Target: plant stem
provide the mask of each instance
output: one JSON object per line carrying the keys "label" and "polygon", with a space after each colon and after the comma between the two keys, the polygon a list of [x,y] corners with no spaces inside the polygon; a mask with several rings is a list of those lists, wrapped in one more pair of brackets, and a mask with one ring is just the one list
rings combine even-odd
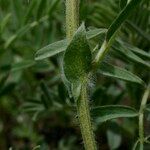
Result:
{"label": "plant stem", "polygon": [[[85,149],[88,150],[96,150],[96,146],[95,142],[94,135],[92,128],[92,125],[90,117],[90,111],[88,101],[87,83],[82,83],[81,88],[81,92],[79,98],[77,102],[77,110],[80,126],[83,139]],[[79,0],[66,0],[66,35],[68,40],[70,41],[72,38],[79,25]]]}
{"label": "plant stem", "polygon": [[78,116],[80,124],[81,131],[84,143],[85,149],[88,150],[97,150],[96,145],[94,137],[93,128],[92,130],[92,125],[90,117],[90,113],[88,101],[88,94],[86,85],[83,84],[81,90],[81,95],[78,101],[77,106]]}
{"label": "plant stem", "polygon": [[70,40],[72,39],[74,33],[77,29],[79,25],[79,0],[66,0],[66,31],[67,39]]}
{"label": "plant stem", "polygon": [[98,52],[96,56],[93,61],[93,71],[94,69],[97,70],[97,66],[98,67],[100,63],[104,58],[107,54],[111,47],[115,39],[116,35],[118,31],[117,31],[113,34],[115,35],[112,35],[111,39],[107,40],[105,39],[101,46],[101,47]]}
{"label": "plant stem", "polygon": [[149,85],[148,88],[145,90],[142,100],[139,112],[139,136],[140,146],[140,150],[143,150],[144,148],[144,110],[146,106],[147,101],[149,96],[150,90]]}

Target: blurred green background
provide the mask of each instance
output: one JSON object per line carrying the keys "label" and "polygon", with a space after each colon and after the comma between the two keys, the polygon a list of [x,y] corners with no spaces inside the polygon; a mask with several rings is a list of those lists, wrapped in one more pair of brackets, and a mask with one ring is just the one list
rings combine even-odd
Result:
{"label": "blurred green background", "polygon": [[[61,72],[60,67],[62,54],[40,61],[35,61],[34,57],[37,50],[51,43],[65,38],[65,0],[0,0],[0,150],[30,150],[34,149],[47,150],[72,150],[83,149],[83,144],[77,119],[75,105],[73,99],[69,98],[67,91],[61,79]],[[118,48],[112,48],[109,54],[105,59],[109,62],[127,69],[140,77],[148,84],[149,78],[149,57],[146,55],[149,54],[150,32],[150,0],[143,0],[142,4],[135,10],[122,27],[117,38],[122,41],[126,42],[125,48],[121,47],[117,42],[113,44]],[[131,106],[138,110],[143,92],[143,88],[139,85],[118,80],[97,74],[92,80],[90,93],[91,97],[90,106],[95,106],[111,104],[122,104]],[[96,140],[99,146],[101,146],[101,150],[130,150],[137,139],[138,135],[138,124],[137,119],[117,119],[101,124],[95,122],[93,117],[93,122],[96,136]],[[81,0],[80,5],[80,17],[81,21],[85,21],[87,28],[108,28],[117,15],[121,10],[118,0]],[[146,135],[150,134],[150,116],[147,112],[145,127]],[[93,46],[103,38],[103,37],[94,38],[91,42],[91,47]],[[133,53],[127,53],[129,46]],[[145,145],[146,150],[150,149],[150,145]],[[143,50],[141,54],[137,49],[137,47]]]}

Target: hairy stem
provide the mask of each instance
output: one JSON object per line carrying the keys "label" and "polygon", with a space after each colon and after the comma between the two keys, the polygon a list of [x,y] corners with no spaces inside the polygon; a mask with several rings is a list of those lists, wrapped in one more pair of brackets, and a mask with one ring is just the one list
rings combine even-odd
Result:
{"label": "hairy stem", "polygon": [[146,106],[147,101],[149,96],[150,90],[149,85],[148,88],[145,90],[142,100],[139,112],[139,136],[140,146],[140,150],[143,150],[144,148],[144,110]]}
{"label": "hairy stem", "polygon": [[94,140],[94,135],[93,131],[90,117],[90,113],[88,101],[88,96],[87,89],[86,85],[83,85],[81,89],[81,95],[78,101],[77,106],[78,116],[80,124],[81,131],[84,143],[85,149],[88,150],[94,150],[98,149],[96,147],[95,138]]}
{"label": "hairy stem", "polygon": [[74,33],[77,29],[79,25],[79,0],[66,0],[66,31],[67,39],[71,40]]}
{"label": "hairy stem", "polygon": [[[90,111],[88,103],[88,97],[87,88],[87,84],[82,83],[84,84],[80,85],[82,86],[81,91],[80,97],[77,103],[77,109],[80,126],[83,139],[85,149],[88,150],[96,150],[96,146],[95,142],[94,135],[91,122],[90,115]],[[79,0],[66,0],[66,35],[68,40],[70,41],[72,38],[79,25]]]}

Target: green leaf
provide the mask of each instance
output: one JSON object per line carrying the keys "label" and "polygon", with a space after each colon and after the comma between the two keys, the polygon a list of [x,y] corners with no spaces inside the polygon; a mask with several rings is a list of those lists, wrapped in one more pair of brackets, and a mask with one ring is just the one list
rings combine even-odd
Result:
{"label": "green leaf", "polygon": [[139,150],[140,145],[140,141],[138,139],[134,144],[132,150]]}
{"label": "green leaf", "polygon": [[41,97],[41,101],[45,109],[48,109],[49,107],[48,99],[47,99],[46,95],[42,94]]}
{"label": "green leaf", "polygon": [[3,19],[0,24],[0,33],[2,33],[6,27],[6,26],[8,23],[11,17],[11,13],[8,13]]}
{"label": "green leaf", "polygon": [[61,67],[61,73],[62,71],[61,78],[68,92],[69,96],[69,98],[72,98],[73,97],[72,92],[72,87],[71,83],[67,80],[65,74],[64,75],[63,64]]}
{"label": "green leaf", "polygon": [[141,36],[146,40],[149,42],[150,42],[150,35],[149,34],[145,32],[141,29],[135,24],[129,21],[126,21],[127,24],[130,28],[131,26],[131,29],[135,30],[135,32],[139,34]]}
{"label": "green leaf", "polygon": [[106,37],[106,41],[109,41],[117,30],[119,29],[123,22],[124,22],[134,9],[142,0],[131,0],[124,8],[117,17],[114,21],[110,26],[107,33]]}
{"label": "green leaf", "polygon": [[54,0],[51,2],[51,6],[49,6],[48,11],[49,17],[51,17],[53,13],[54,13],[57,8],[58,3],[59,5],[60,0]]}
{"label": "green leaf", "polygon": [[108,143],[110,150],[115,150],[120,146],[121,142],[121,135],[117,133],[110,130],[109,131],[108,129],[107,134]]}
{"label": "green leaf", "polygon": [[[38,50],[35,55],[35,60],[41,60],[46,58],[51,57],[66,50],[68,45],[68,43],[66,39],[60,41],[58,41],[54,43],[48,45]],[[97,36],[106,32],[106,29],[101,28],[99,29],[93,29],[88,31],[87,34],[87,39],[91,39]]]}
{"label": "green leaf", "polygon": [[150,60],[150,53],[147,52],[139,48],[129,44],[123,41],[119,40],[118,41],[122,47],[126,48],[126,49],[130,50],[140,57],[140,56],[145,59]]}
{"label": "green leaf", "polygon": [[112,65],[104,62],[102,63],[101,63],[99,72],[104,75],[107,76],[123,80],[131,82],[138,83],[144,85],[145,85],[144,81],[137,76],[130,72],[122,68],[115,66]]}
{"label": "green leaf", "polygon": [[120,0],[120,5],[121,11],[127,4],[128,0]]}
{"label": "green leaf", "polygon": [[17,24],[21,25],[23,17],[22,18],[24,11],[23,10],[23,6],[21,1],[19,0],[14,0],[10,1],[12,4],[12,8],[15,16],[17,20],[16,19],[16,24],[19,23]]}
{"label": "green leaf", "polygon": [[16,71],[20,70],[25,69],[34,65],[35,63],[35,61],[29,60],[26,60],[22,61],[12,65],[12,67],[11,71]]}
{"label": "green leaf", "polygon": [[36,5],[38,1],[36,0],[32,0],[29,4],[28,8],[25,15],[23,22],[23,24],[26,24],[31,16],[33,11],[34,10]]}
{"label": "green leaf", "polygon": [[150,135],[149,135],[145,137],[145,142],[149,144],[150,144]]}
{"label": "green leaf", "polygon": [[81,88],[82,88],[81,84],[76,83],[78,84],[76,84],[75,82],[73,85],[72,83],[72,87],[71,91],[72,89],[72,94],[76,102],[78,100],[81,94]]}
{"label": "green leaf", "polygon": [[145,61],[134,53],[127,48],[129,47],[126,47],[120,44],[115,45],[117,46],[113,46],[113,47],[115,50],[123,55],[125,56],[123,57],[129,58],[127,59],[137,63],[141,65],[143,65],[149,69],[150,69],[150,64],[149,63]]}
{"label": "green leaf", "polygon": [[41,103],[33,103],[27,102],[23,104],[22,107],[23,111],[28,112],[34,112],[39,111],[37,112],[44,110],[43,104]]}
{"label": "green leaf", "polygon": [[60,103],[64,104],[65,101],[67,96],[67,92],[65,87],[63,83],[61,82],[62,83],[58,84],[58,92]]}
{"label": "green leaf", "polygon": [[82,24],[76,32],[72,40],[66,50],[64,57],[63,67],[64,69],[64,73],[68,81],[72,83],[78,82],[82,82],[85,81],[90,70],[92,58],[91,52],[88,43],[86,36],[86,32],[84,24]]}
{"label": "green leaf", "polygon": [[87,39],[91,39],[99,35],[107,32],[107,29],[103,28],[99,28],[97,29],[92,29],[87,32]]}
{"label": "green leaf", "polygon": [[38,3],[37,13],[36,16],[36,20],[39,20],[41,18],[46,7],[45,8],[47,1],[47,0],[42,1],[44,0],[40,0]]}
{"label": "green leaf", "polygon": [[146,105],[146,109],[149,113],[150,111],[150,104]]}
{"label": "green leaf", "polygon": [[22,27],[18,30],[16,34],[13,35],[9,38],[8,39],[5,44],[5,48],[7,48],[18,38],[22,36],[32,28],[36,26],[37,24],[38,26],[38,22],[34,22],[30,24],[28,24]]}
{"label": "green leaf", "polygon": [[40,150],[41,149],[41,145],[39,145],[35,146],[32,150],[38,150],[39,149]]}
{"label": "green leaf", "polygon": [[44,95],[44,98],[42,95],[42,101],[45,102],[43,101],[44,99],[46,103],[52,105],[53,103],[51,93],[49,89],[48,88],[48,87],[44,81],[43,80],[40,84],[40,87]]}
{"label": "green leaf", "polygon": [[8,75],[6,75],[0,79],[0,92],[2,90],[5,85],[6,82],[8,78]]}
{"label": "green leaf", "polygon": [[130,107],[126,106],[118,105],[107,105],[109,106],[104,106],[96,107],[91,110],[92,115],[96,120],[96,122],[105,122],[105,121],[117,118],[124,117],[134,117],[138,116],[138,112],[134,109]]}
{"label": "green leaf", "polygon": [[63,40],[56,42],[46,46],[46,47],[43,48],[37,51],[37,53],[35,55],[35,60],[40,60],[53,56],[66,50],[68,44],[67,40]]}

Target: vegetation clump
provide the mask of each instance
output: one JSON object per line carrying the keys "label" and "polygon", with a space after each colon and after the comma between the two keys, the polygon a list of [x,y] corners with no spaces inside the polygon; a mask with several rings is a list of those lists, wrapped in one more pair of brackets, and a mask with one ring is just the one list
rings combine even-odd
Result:
{"label": "vegetation clump", "polygon": [[[150,66],[149,62],[150,58],[149,49],[150,36],[149,29],[149,9],[150,5],[149,0],[103,0],[99,1],[87,0],[32,0],[28,1],[24,0],[0,0],[0,10],[1,14],[0,31],[0,47],[1,51],[0,56],[0,119],[0,149],[12,149],[16,150],[27,149],[37,149],[46,150],[50,149],[67,150],[85,149],[86,150],[111,149],[111,150],[120,149],[146,150],[150,148],[149,120],[150,104],[149,105],[150,81]],[[65,6],[65,14],[63,11]]]}

